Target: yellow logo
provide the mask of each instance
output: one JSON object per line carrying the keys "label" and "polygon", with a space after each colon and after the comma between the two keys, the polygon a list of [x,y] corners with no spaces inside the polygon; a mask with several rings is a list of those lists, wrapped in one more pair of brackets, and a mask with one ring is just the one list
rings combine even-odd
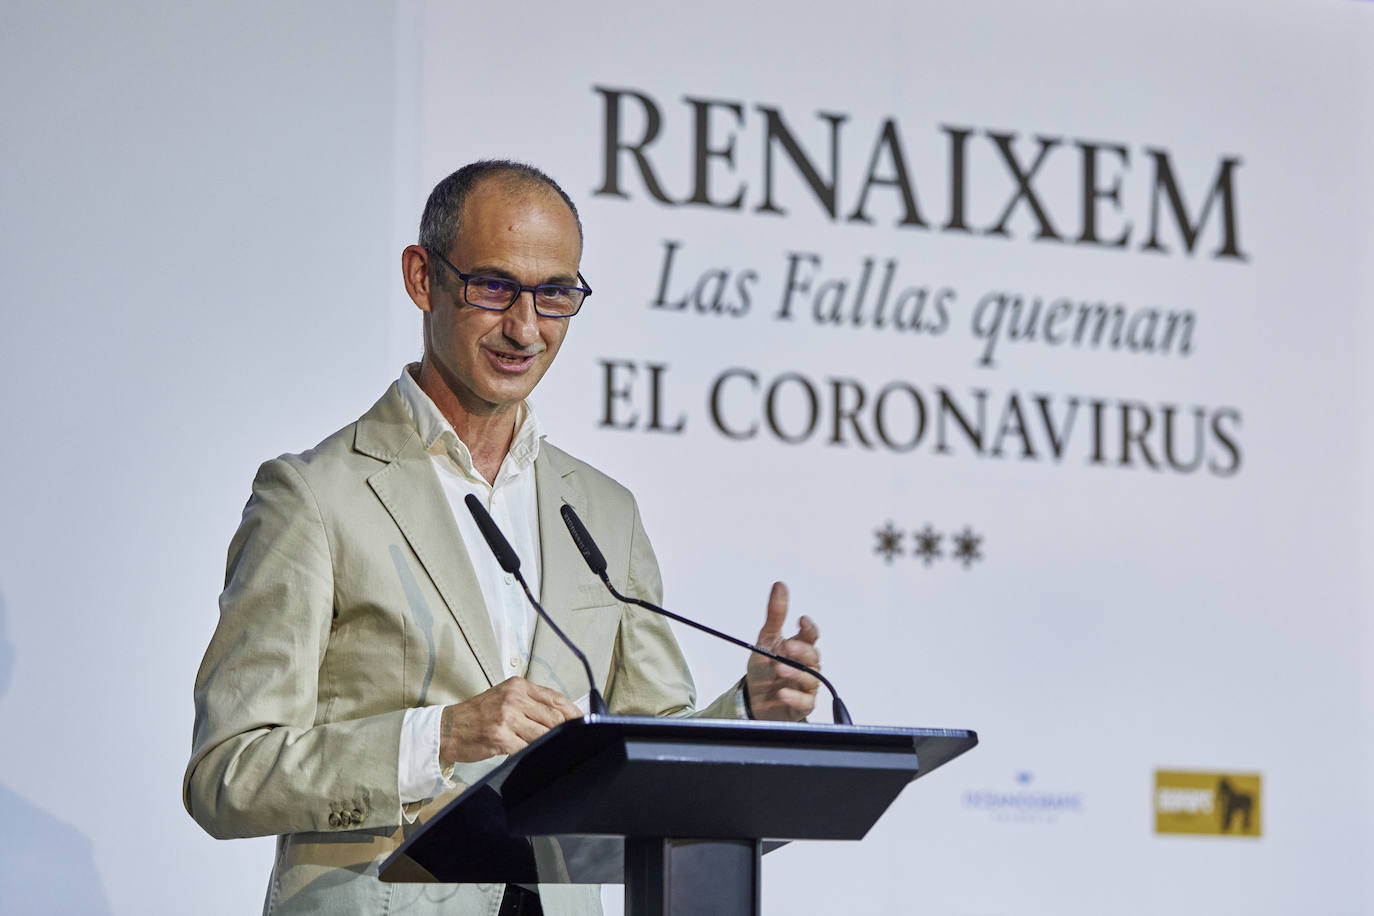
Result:
{"label": "yellow logo", "polygon": [[1220,773],[1156,770],[1154,794],[1155,832],[1159,834],[1202,834],[1257,837],[1261,835],[1261,776],[1257,773]]}

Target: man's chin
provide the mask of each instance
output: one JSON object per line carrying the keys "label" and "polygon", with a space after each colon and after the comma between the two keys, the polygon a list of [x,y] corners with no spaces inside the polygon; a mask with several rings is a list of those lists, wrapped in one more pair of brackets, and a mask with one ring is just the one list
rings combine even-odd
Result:
{"label": "man's chin", "polygon": [[526,399],[534,388],[537,377],[530,371],[513,377],[507,376],[492,380],[479,395],[496,409],[506,409],[517,405]]}

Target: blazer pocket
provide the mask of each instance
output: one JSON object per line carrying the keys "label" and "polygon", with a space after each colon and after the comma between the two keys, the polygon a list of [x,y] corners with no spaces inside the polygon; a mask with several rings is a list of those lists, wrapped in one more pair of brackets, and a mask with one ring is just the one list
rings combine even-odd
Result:
{"label": "blazer pocket", "polygon": [[583,583],[576,586],[572,599],[570,610],[577,611],[618,607],[619,603],[602,584]]}

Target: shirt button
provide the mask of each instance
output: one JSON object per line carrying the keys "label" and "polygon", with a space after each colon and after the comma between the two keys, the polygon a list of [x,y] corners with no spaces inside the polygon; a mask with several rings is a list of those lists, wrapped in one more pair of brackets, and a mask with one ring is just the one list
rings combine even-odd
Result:
{"label": "shirt button", "polygon": [[520,659],[517,657],[511,657],[508,662],[509,666],[513,669],[518,669],[520,666]]}
{"label": "shirt button", "polygon": [[509,573],[504,574],[504,579],[507,585],[513,585],[515,581],[514,576]]}

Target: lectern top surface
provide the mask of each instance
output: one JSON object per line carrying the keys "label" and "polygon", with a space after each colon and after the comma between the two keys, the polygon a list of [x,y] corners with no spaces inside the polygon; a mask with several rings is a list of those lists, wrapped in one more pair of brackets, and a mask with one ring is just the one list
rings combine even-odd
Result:
{"label": "lectern top surface", "polygon": [[[971,730],[882,726],[822,724],[742,720],[601,715],[588,715],[582,719],[566,722],[532,742],[518,756],[536,760],[545,757],[544,745],[556,741],[562,759],[568,762],[596,754],[608,745],[627,740],[647,739],[662,742],[703,743],[718,742],[727,744],[779,748],[844,749],[878,752],[918,753],[922,776],[978,743],[977,734]],[[504,774],[493,773],[493,783],[504,782]]]}

